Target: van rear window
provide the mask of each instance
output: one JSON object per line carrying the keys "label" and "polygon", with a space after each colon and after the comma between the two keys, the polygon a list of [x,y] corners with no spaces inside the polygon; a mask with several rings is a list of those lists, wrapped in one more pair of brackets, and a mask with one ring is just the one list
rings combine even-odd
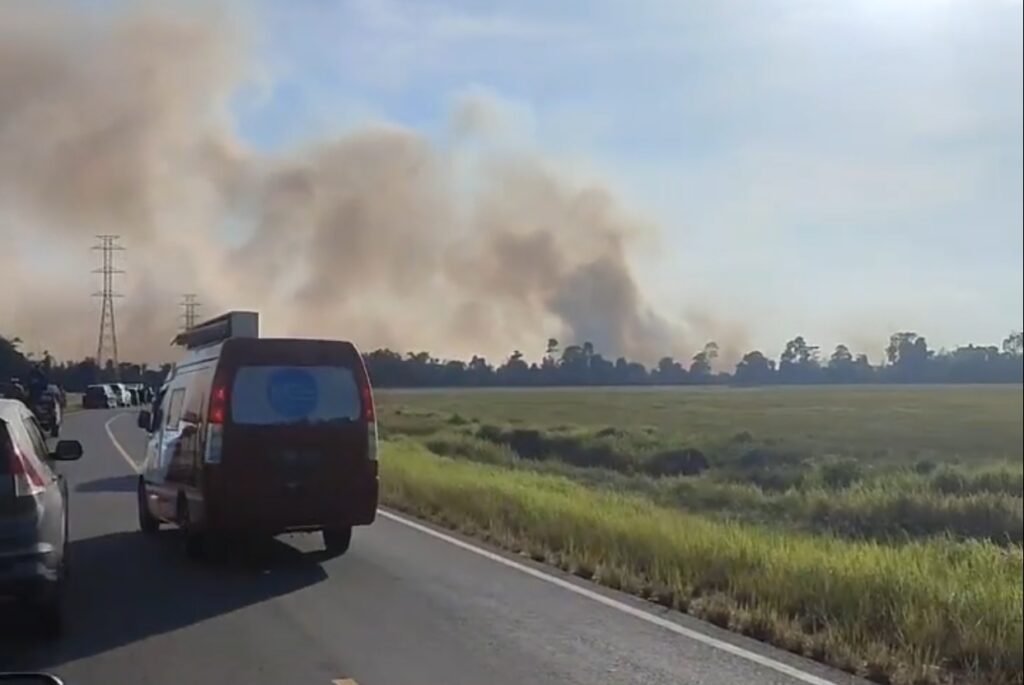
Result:
{"label": "van rear window", "polygon": [[242,366],[236,371],[231,394],[231,418],[233,423],[247,425],[275,425],[301,423],[313,423],[344,420],[356,420],[360,417],[361,401],[356,379],[351,369],[337,366]]}

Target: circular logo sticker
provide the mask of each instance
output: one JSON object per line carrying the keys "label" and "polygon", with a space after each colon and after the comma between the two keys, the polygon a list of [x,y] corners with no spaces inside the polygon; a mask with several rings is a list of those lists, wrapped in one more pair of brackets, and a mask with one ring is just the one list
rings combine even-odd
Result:
{"label": "circular logo sticker", "polygon": [[301,419],[313,412],[318,403],[318,392],[316,380],[311,373],[299,368],[289,368],[276,371],[269,378],[267,384],[267,400],[272,409],[281,416],[290,419]]}

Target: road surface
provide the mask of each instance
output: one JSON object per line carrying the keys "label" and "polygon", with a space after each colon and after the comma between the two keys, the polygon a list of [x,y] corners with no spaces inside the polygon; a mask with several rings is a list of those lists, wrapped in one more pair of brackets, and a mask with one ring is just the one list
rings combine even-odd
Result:
{"label": "road surface", "polygon": [[318,535],[291,535],[211,566],[187,561],[174,530],[149,540],[136,530],[135,474],[127,458],[142,459],[143,438],[130,413],[93,410],[67,416],[63,436],[83,441],[84,459],[65,468],[71,494],[72,574],[69,592],[68,636],[51,645],[27,638],[10,612],[0,615],[0,670],[37,669],[58,673],[70,685],[203,685],[207,683],[409,685],[697,684],[846,685],[855,681],[846,675],[692,619],[485,548],[403,518],[379,517],[373,527],[358,529],[348,555],[323,561]]}

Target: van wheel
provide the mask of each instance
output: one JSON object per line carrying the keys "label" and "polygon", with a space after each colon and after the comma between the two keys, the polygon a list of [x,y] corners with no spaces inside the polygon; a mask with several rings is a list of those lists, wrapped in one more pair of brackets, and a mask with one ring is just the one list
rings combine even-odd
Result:
{"label": "van wheel", "polygon": [[189,515],[187,499],[183,496],[178,498],[177,513],[177,523],[183,534],[185,551],[188,557],[195,560],[202,560],[205,556],[206,548],[204,536],[201,532],[193,529]]}
{"label": "van wheel", "polygon": [[347,552],[351,544],[352,534],[352,526],[343,526],[334,528],[326,528],[322,530],[322,536],[326,552],[331,556],[340,556]]}
{"label": "van wheel", "polygon": [[140,477],[137,490],[138,517],[140,529],[144,534],[151,535],[157,533],[160,526],[160,522],[157,518],[153,516],[148,507],[147,496],[144,480]]}

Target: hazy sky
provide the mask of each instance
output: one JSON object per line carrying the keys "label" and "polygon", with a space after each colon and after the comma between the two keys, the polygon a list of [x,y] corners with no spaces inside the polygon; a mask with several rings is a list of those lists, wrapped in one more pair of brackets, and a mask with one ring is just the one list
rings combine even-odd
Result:
{"label": "hazy sky", "polygon": [[892,330],[916,330],[936,347],[969,341],[996,342],[1022,323],[1022,204],[1022,51],[1022,3],[1009,0],[633,0],[589,0],[490,2],[415,0],[262,0],[234,3],[230,21],[242,27],[254,68],[231,99],[233,126],[243,143],[271,155],[385,120],[416,130],[443,149],[455,135],[452,119],[453,104],[469,99],[488,104],[475,126],[491,126],[508,149],[535,151],[571,176],[606,181],[626,207],[656,229],[629,247],[637,278],[654,308],[669,320],[714,311],[721,325],[742,328],[745,343],[774,353],[796,333],[826,347],[845,341],[875,358]]}
{"label": "hazy sky", "polygon": [[798,331],[823,342],[879,340],[896,327],[918,329],[937,344],[998,340],[1022,319],[1022,3],[997,0],[768,0],[756,2],[608,1],[525,2],[321,1],[265,3],[258,49],[267,68],[265,87],[242,95],[236,109],[245,137],[268,149],[377,118],[389,118],[443,139],[452,98],[479,90],[507,102],[518,144],[537,146],[580,172],[612,179],[630,206],[661,227],[662,243],[637,259],[648,290],[667,312],[693,301],[706,301],[735,319],[755,321],[750,338],[770,348]]}

